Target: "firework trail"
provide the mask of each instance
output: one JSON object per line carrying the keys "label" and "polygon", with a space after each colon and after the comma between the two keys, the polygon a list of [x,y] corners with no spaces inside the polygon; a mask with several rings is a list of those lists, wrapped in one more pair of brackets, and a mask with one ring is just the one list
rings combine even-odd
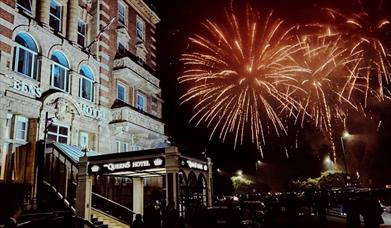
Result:
{"label": "firework trail", "polygon": [[367,106],[368,95],[381,101],[390,96],[389,91],[385,90],[385,84],[389,84],[391,79],[391,72],[390,53],[387,47],[387,43],[391,39],[389,35],[390,33],[391,24],[388,12],[382,12],[383,8],[383,1],[370,1],[355,0],[355,4],[359,8],[353,12],[347,12],[335,9],[327,8],[324,9],[330,16],[333,21],[334,29],[343,36],[344,39],[351,43],[351,54],[361,53],[362,56],[360,64],[358,67],[360,77],[355,81],[358,85],[356,87],[360,93],[364,92],[364,106]]}
{"label": "firework trail", "polygon": [[232,9],[225,12],[225,23],[219,23],[208,20],[202,25],[205,31],[202,35],[196,35],[190,38],[191,51],[182,55],[181,59],[185,68],[183,74],[177,79],[187,90],[181,98],[181,103],[193,103],[195,112],[190,121],[196,122],[196,126],[203,123],[211,130],[210,139],[216,134],[224,142],[228,134],[235,136],[234,145],[242,144],[244,135],[251,134],[251,140],[261,150],[265,142],[266,128],[270,126],[276,134],[287,132],[278,112],[277,107],[291,107],[290,110],[295,110],[296,103],[285,93],[285,87],[293,83],[295,73],[302,70],[301,67],[289,64],[291,61],[289,56],[298,51],[299,45],[288,42],[292,28],[284,28],[282,20],[274,18],[272,13],[262,17],[251,8],[247,7],[244,15],[236,14]]}
{"label": "firework trail", "polygon": [[336,151],[333,138],[333,133],[338,127],[342,125],[349,112],[359,110],[357,102],[350,96],[351,92],[358,85],[355,83],[357,66],[361,59],[361,54],[352,55],[344,42],[339,35],[319,34],[315,36],[307,36],[297,37],[297,43],[301,46],[300,50],[291,56],[294,62],[305,70],[296,73],[296,77],[298,84],[287,91],[290,97],[296,100],[300,105],[294,108],[300,107],[295,117],[297,123],[299,123],[302,128],[305,123],[309,122],[320,130],[329,141],[332,147],[334,162],[336,158]]}

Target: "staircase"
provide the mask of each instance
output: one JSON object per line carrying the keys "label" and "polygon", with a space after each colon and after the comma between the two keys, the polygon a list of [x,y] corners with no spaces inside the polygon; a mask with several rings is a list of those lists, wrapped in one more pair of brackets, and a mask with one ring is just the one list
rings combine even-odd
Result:
{"label": "staircase", "polygon": [[[80,157],[85,154],[79,148],[68,145],[58,145],[55,143],[46,148],[44,169],[40,191],[43,201],[52,204],[51,206],[56,208],[56,210],[69,210],[74,215],[75,211],[76,194],[77,184],[78,162],[77,153],[80,153]],[[99,228],[129,228],[134,214],[131,210],[123,206],[100,195],[93,193],[91,197],[91,221],[84,221],[89,224],[88,227]],[[64,151],[64,148],[71,149],[72,156],[69,155],[69,151]]]}
{"label": "staircase", "polygon": [[121,222],[117,219],[96,209],[92,209],[91,214],[91,222],[95,224],[96,224],[95,221],[96,221],[105,225],[99,226],[97,227],[116,228],[129,228],[129,225],[125,224],[126,223]]}

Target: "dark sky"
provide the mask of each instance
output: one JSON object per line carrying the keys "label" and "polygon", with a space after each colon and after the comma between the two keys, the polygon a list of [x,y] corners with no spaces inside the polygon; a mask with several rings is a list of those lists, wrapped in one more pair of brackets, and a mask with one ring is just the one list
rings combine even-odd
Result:
{"label": "dark sky", "polygon": [[[182,148],[199,153],[206,150],[207,155],[213,158],[216,167],[232,172],[238,169],[242,169],[248,173],[255,173],[255,162],[261,158],[260,153],[251,142],[247,142],[233,150],[233,143],[229,140],[224,143],[215,138],[209,141],[209,130],[201,127],[195,128],[193,124],[188,123],[192,113],[190,105],[179,105],[178,98],[183,92],[182,88],[177,85],[177,78],[183,69],[179,60],[180,56],[188,46],[187,38],[201,29],[201,22],[207,19],[214,19],[222,16],[224,7],[230,6],[231,0],[149,0],[156,8],[161,21],[158,25],[157,38],[159,70],[157,74],[161,81],[163,99],[165,100],[163,111],[163,118],[166,124],[166,133],[174,144]],[[305,129],[298,132],[296,128],[292,128],[289,137],[274,138],[268,139],[267,145],[264,149],[264,156],[262,160],[268,164],[264,171],[276,176],[276,179],[282,179],[278,175],[286,178],[302,176],[315,176],[319,174],[321,159],[318,152],[316,157],[313,152],[315,150],[323,154],[328,148],[320,143],[314,144],[313,141],[322,141],[321,136],[312,129]],[[318,10],[320,6],[337,7],[344,9],[351,7],[350,2],[355,0],[316,0],[267,0],[255,1],[250,0],[251,4],[261,11],[267,11],[272,10],[288,23],[310,22],[319,18]],[[381,161],[391,161],[390,157],[387,152],[389,145],[380,139],[390,137],[390,131],[384,130],[378,137],[381,145],[378,153]],[[383,127],[390,127],[389,108],[383,106],[377,110],[383,119]],[[358,126],[366,126],[361,123],[369,121],[360,119],[351,125]],[[243,0],[235,0],[234,4],[240,4],[248,2]],[[299,146],[295,147],[296,134],[298,134]],[[289,151],[289,156],[286,156],[285,148]]]}

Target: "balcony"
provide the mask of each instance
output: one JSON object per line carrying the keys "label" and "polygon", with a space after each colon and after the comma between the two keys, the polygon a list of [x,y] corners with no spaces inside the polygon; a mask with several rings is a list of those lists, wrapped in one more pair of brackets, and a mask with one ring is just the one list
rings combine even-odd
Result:
{"label": "balcony", "polygon": [[159,135],[164,135],[164,125],[161,120],[147,113],[142,112],[129,105],[123,104],[115,104],[111,110],[111,124],[126,122],[132,124],[133,128],[132,131],[136,132],[134,133],[141,132],[147,130]]}
{"label": "balcony", "polygon": [[126,53],[122,53],[121,55],[117,55],[113,63],[113,72],[115,77],[124,79],[130,82],[136,86],[142,88],[146,89],[155,94],[160,94],[160,85],[159,87],[160,80],[152,74],[153,70],[151,69],[145,64],[142,66],[137,63],[137,57],[130,52],[126,51]]}

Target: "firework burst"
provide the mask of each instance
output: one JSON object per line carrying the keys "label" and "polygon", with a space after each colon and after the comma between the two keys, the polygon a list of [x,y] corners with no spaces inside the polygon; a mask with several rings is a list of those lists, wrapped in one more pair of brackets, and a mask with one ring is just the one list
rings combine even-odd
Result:
{"label": "firework burst", "polygon": [[306,69],[296,74],[297,85],[289,89],[287,93],[300,104],[298,111],[295,116],[296,122],[303,126],[306,122],[310,122],[316,127],[328,138],[332,148],[334,160],[336,159],[336,152],[333,137],[333,132],[341,126],[350,111],[359,111],[357,103],[352,98],[351,93],[355,88],[357,79],[356,72],[357,66],[361,59],[361,54],[351,55],[349,48],[346,47],[346,43],[341,38],[341,36],[324,34],[315,36],[303,36],[297,39],[300,46],[300,51],[292,55],[292,59],[296,64],[304,69]]}
{"label": "firework burst", "polygon": [[218,132],[218,137],[224,141],[229,133],[235,137],[234,145],[242,144],[244,136],[248,131],[252,141],[260,150],[265,143],[266,128],[271,127],[277,135],[287,132],[284,125],[278,114],[277,107],[295,107],[296,103],[287,96],[284,88],[293,81],[295,72],[302,70],[301,67],[287,64],[290,60],[289,56],[298,51],[300,45],[291,45],[288,41],[292,28],[284,28],[282,20],[274,18],[272,12],[262,17],[251,8],[247,7],[244,15],[238,15],[232,10],[226,11],[225,15],[226,23],[221,24],[208,20],[202,25],[206,33],[190,38],[191,52],[183,54],[181,59],[185,68],[183,73],[178,80],[187,90],[181,98],[181,103],[193,102],[195,112],[190,121],[196,122],[196,126],[203,123],[211,130],[210,139]]}
{"label": "firework burst", "polygon": [[[330,15],[333,20],[334,28],[337,32],[343,35],[345,39],[351,41],[351,55],[361,53],[362,57],[360,62],[358,74],[360,75],[356,81],[358,84],[357,88],[365,94],[364,105],[367,105],[368,96],[372,96],[378,100],[383,100],[389,97],[389,91],[386,92],[384,84],[389,84],[391,79],[391,70],[390,55],[386,45],[390,39],[389,34],[391,26],[391,20],[382,12],[383,6],[383,1],[368,1],[366,5],[360,0],[356,0],[355,3],[359,8],[354,12],[343,12],[335,9],[327,8],[324,10]],[[377,6],[375,2],[378,2]]]}

